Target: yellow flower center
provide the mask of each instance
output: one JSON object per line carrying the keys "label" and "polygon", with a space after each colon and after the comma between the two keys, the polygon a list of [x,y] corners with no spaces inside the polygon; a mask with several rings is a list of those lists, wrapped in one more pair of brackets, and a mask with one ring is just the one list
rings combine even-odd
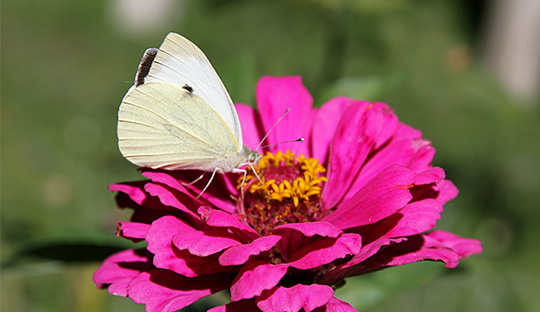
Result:
{"label": "yellow flower center", "polygon": [[289,150],[285,154],[280,151],[275,154],[269,152],[260,159],[254,171],[250,167],[246,168],[247,173],[243,186],[241,184],[244,177],[240,177],[238,187],[244,190],[243,206],[240,212],[244,214],[247,222],[256,230],[263,235],[269,235],[274,227],[282,224],[314,221],[323,218],[326,212],[320,209],[322,184],[329,180],[323,174],[326,170],[315,158],[305,158],[303,154],[297,156]]}

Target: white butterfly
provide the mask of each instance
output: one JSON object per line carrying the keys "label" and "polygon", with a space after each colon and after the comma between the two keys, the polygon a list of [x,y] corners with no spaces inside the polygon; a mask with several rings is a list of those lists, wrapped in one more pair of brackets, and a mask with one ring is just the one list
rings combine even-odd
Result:
{"label": "white butterfly", "polygon": [[172,170],[183,169],[192,169],[213,172],[211,180],[216,172],[246,172],[239,168],[257,161],[261,157],[258,153],[243,145],[241,127],[237,112],[229,95],[219,77],[206,57],[200,49],[187,39],[176,33],[169,33],[160,47],[146,50],[137,72],[135,82],[123,99],[119,109],[118,130],[119,148],[123,156],[131,162],[139,166]]}

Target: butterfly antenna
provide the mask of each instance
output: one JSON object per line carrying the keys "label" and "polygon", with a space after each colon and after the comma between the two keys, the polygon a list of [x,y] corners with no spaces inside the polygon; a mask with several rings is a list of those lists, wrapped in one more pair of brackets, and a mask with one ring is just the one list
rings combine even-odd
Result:
{"label": "butterfly antenna", "polygon": [[260,142],[255,150],[256,151],[260,149],[262,144],[267,138],[271,132],[284,117],[289,113],[290,109],[291,108],[287,108],[284,113],[280,116],[271,128],[266,134]]}
{"label": "butterfly antenna", "polygon": [[264,148],[273,146],[282,144],[287,143],[300,142],[304,141],[304,138],[297,138],[299,139],[285,141],[277,143],[267,145],[260,147],[261,149]]}

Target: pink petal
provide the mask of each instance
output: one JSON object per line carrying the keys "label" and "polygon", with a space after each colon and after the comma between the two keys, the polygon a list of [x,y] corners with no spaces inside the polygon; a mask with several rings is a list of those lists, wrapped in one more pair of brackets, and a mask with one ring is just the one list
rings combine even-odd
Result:
{"label": "pink petal", "polygon": [[442,212],[443,208],[442,204],[436,200],[427,198],[427,199],[411,203],[410,203],[398,213],[404,216],[399,220],[398,224],[385,234],[386,237],[396,237],[409,236],[421,233],[430,230],[436,225],[436,221],[440,218],[440,213]]}
{"label": "pink petal", "polygon": [[406,242],[389,246],[382,252],[371,260],[366,261],[367,268],[375,266],[396,266],[426,260],[443,261],[449,269],[457,266],[459,259],[458,255],[454,251],[439,243],[433,240],[427,239],[421,235],[417,235],[409,238]]}
{"label": "pink petal", "polygon": [[322,163],[326,163],[326,161],[329,149],[336,130],[339,124],[339,122],[347,108],[353,103],[360,102],[358,101],[341,96],[332,99],[325,103],[321,108],[317,110],[312,129],[311,152],[311,157],[318,159]]}
{"label": "pink petal", "polygon": [[387,246],[393,243],[397,243],[406,240],[405,238],[392,239],[384,237],[363,246],[360,251],[353,258],[346,262],[337,266],[319,278],[318,282],[325,284],[332,285],[341,281],[344,277],[350,276],[357,275],[354,270],[361,263],[381,250],[382,247]]}
{"label": "pink petal", "polygon": [[332,262],[337,259],[345,258],[347,256],[357,254],[361,248],[361,237],[357,234],[351,233],[347,233],[336,239],[324,238],[318,240],[308,245],[294,253],[289,263],[290,266],[298,269],[305,270],[312,269]]}
{"label": "pink petal", "polygon": [[458,254],[460,259],[465,258],[473,254],[478,254],[482,252],[481,242],[477,240],[473,239],[463,238],[455,234],[438,230],[436,230],[424,235],[428,237],[433,238],[442,243],[453,250]]}
{"label": "pink petal", "polygon": [[[181,215],[181,212],[174,208],[163,205],[157,198],[152,196],[143,190],[148,181],[140,181],[139,182],[125,183],[126,188],[117,188],[121,185],[114,185],[110,188],[114,190],[118,189],[126,191],[128,194],[121,192],[117,193],[115,199],[119,208],[130,208],[134,210],[131,221],[136,222],[149,224],[155,220],[165,215]],[[138,198],[137,201],[142,200],[141,204],[136,203],[130,196],[139,196],[134,194],[139,194],[139,191],[144,194],[144,199]],[[138,188],[138,192],[134,190]]]}
{"label": "pink petal", "polygon": [[348,268],[353,266],[364,261],[369,258],[375,255],[383,249],[383,247],[390,246],[388,245],[399,243],[407,240],[408,239],[403,237],[399,238],[395,238],[383,237],[363,246],[360,252],[347,263],[342,268]]}
{"label": "pink petal", "polygon": [[223,252],[219,258],[219,262],[222,266],[241,265],[247,262],[251,256],[258,255],[263,252],[268,251],[281,239],[281,236],[273,235],[268,236],[260,237],[251,242],[252,243],[232,247]]}
{"label": "pink petal", "polygon": [[[152,183],[146,183],[145,190],[153,196],[157,196],[164,205],[178,209],[186,214],[190,221],[195,223],[197,227],[202,227],[203,224],[198,215],[193,211],[194,207],[198,206],[194,200],[187,195],[179,192],[173,189],[160,184]],[[183,204],[187,202],[190,206],[190,208]]]}
{"label": "pink petal", "polygon": [[385,118],[378,110],[374,109],[371,103],[366,101],[360,101],[351,104],[342,117],[333,139],[329,161],[328,170],[328,177],[329,181],[326,185],[323,196],[327,207],[332,207],[336,206],[348,191],[357,174],[377,142],[383,130]]}
{"label": "pink petal", "polygon": [[414,183],[416,176],[414,172],[406,168],[394,165],[385,169],[368,183],[349,200],[332,213],[324,218],[323,221],[327,221],[340,228],[345,229],[374,223],[387,217],[395,213],[406,205],[412,198],[409,189]]}
{"label": "pink petal", "polygon": [[142,175],[148,178],[154,182],[164,184],[180,192],[187,193],[188,191],[184,185],[178,180],[171,175],[175,171],[168,171],[149,169],[145,169],[142,171]]}
{"label": "pink petal", "polygon": [[266,133],[261,134],[262,126],[259,114],[250,106],[243,104],[235,104],[236,109],[241,123],[244,145],[252,149],[257,148],[262,138]]}
{"label": "pink petal", "polygon": [[[419,151],[425,144],[429,145],[429,141],[418,139],[409,139],[397,140],[394,137],[390,143],[378,151],[368,159],[366,163],[357,177],[353,182],[349,193],[344,195],[343,202],[348,200],[356,193],[352,190],[357,190],[361,188],[374,177],[387,167],[394,164],[406,167],[416,172],[414,169],[419,169],[414,166],[411,167],[411,162]],[[427,167],[421,170],[425,170],[429,168]]]}
{"label": "pink petal", "polygon": [[201,207],[198,211],[201,216],[205,221],[207,225],[215,227],[220,227],[225,228],[233,232],[240,237],[242,237],[247,242],[251,241],[256,238],[261,236],[253,229],[246,224],[241,221],[239,215],[232,215],[226,212],[219,210],[206,207]]}
{"label": "pink petal", "polygon": [[329,302],[324,306],[313,311],[318,312],[359,312],[355,309],[349,304],[334,297],[329,300]]}
{"label": "pink petal", "polygon": [[272,288],[277,285],[286,273],[288,265],[284,264],[275,265],[273,264],[267,264],[266,261],[255,260],[249,262],[242,267],[235,280],[230,288],[231,292],[231,301],[237,301],[252,298],[261,294],[264,290]]}
{"label": "pink petal", "polygon": [[113,255],[104,260],[100,267],[93,275],[93,280],[97,287],[102,288],[108,287],[109,293],[119,296],[127,296],[128,292],[128,285],[130,281],[140,273],[152,269],[151,256],[146,250],[136,250],[128,249]]}
{"label": "pink petal", "polygon": [[232,302],[228,304],[220,306],[218,306],[208,310],[207,312],[260,312],[260,310],[255,303],[255,299],[249,299],[247,300],[243,300],[235,302]]}
{"label": "pink petal", "polygon": [[354,194],[354,190],[359,190],[367,183],[383,170],[392,165],[400,165],[406,167],[409,161],[414,155],[416,151],[411,141],[409,139],[396,142],[392,142],[387,146],[383,148],[373,155],[371,157],[366,163],[350,188],[351,191],[345,195],[343,201],[350,199]]}
{"label": "pink petal", "polygon": [[320,221],[316,222],[296,223],[287,224],[275,227],[272,232],[277,235],[280,235],[283,239],[278,244],[279,250],[284,260],[288,262],[293,253],[321,237],[329,237],[336,238],[343,233],[340,229],[329,223],[324,221]]}
{"label": "pink petal", "polygon": [[331,286],[314,284],[308,285],[297,284],[289,288],[283,287],[277,287],[271,290],[265,291],[257,300],[257,305],[261,310],[271,312],[281,312],[286,311],[297,312],[302,309],[309,312],[328,303],[333,296],[334,292]]}
{"label": "pink petal", "polygon": [[394,112],[387,104],[379,102],[372,103],[373,107],[371,109],[379,112],[384,118],[382,130],[378,136],[377,141],[376,139],[375,149],[379,148],[384,144],[388,142],[392,137],[399,123],[398,119]]}
{"label": "pink petal", "polygon": [[471,239],[465,239],[453,234],[435,230],[435,234],[430,233],[408,237],[407,241],[391,245],[387,247],[376,255],[366,261],[359,271],[370,271],[376,268],[401,265],[424,260],[428,260],[443,261],[448,268],[455,268],[458,264],[459,260],[473,254],[480,253],[482,249],[479,241]]}
{"label": "pink petal", "polygon": [[163,255],[167,254],[174,257],[174,255],[171,255],[172,249],[172,239],[175,235],[191,233],[197,231],[185,221],[172,216],[165,216],[153,222],[146,236],[146,240],[148,244],[148,250],[159,258],[159,255]]}
{"label": "pink petal", "polygon": [[278,226],[273,229],[273,233],[277,235],[285,236],[292,235],[291,232],[298,233],[298,231],[302,235],[307,237],[311,237],[317,235],[323,237],[329,237],[336,238],[343,233],[342,231],[329,222],[321,221],[316,221],[314,222],[294,223],[290,223]]}
{"label": "pink petal", "polygon": [[156,267],[173,271],[187,277],[194,277],[202,274],[206,274],[230,271],[232,270],[218,265],[217,258],[211,257],[201,257],[194,255],[185,250],[178,250],[172,243],[174,236],[189,233],[197,231],[183,221],[171,216],[165,216],[153,222],[146,237],[148,245],[147,249],[155,255],[153,262]]}
{"label": "pink petal", "polygon": [[[305,138],[307,143],[309,140],[309,128],[312,117],[310,113],[313,100],[307,89],[303,85],[300,76],[288,77],[271,77],[267,76],[261,78],[258,83],[256,89],[256,95],[257,103],[262,120],[265,135],[288,108],[290,111],[269,134],[267,141],[268,144],[278,143],[289,140],[294,140],[300,138]],[[298,143],[287,143],[268,148],[273,152],[290,149],[296,154],[302,153],[306,154],[309,152],[308,145],[303,142]]]}
{"label": "pink petal", "polygon": [[[200,171],[188,170],[167,171],[163,170],[144,169],[142,174],[150,179],[154,182],[164,184],[179,192],[184,198],[189,194],[191,198],[199,195],[206,186],[210,183],[207,190],[203,193],[197,202],[205,201],[215,206],[227,211],[232,212],[236,211],[236,207],[230,198],[231,194],[235,195],[238,193],[234,185],[231,184],[228,177],[222,174],[217,174],[212,181],[210,181],[211,173],[205,173]],[[201,176],[201,174],[205,174],[205,178],[193,185],[188,185]],[[196,201],[190,200],[187,202],[194,202]]]}
{"label": "pink petal", "polygon": [[136,304],[145,304],[146,311],[151,312],[173,312],[187,306],[201,298],[212,294],[227,288],[233,276],[224,274],[210,275],[194,278],[187,278],[169,271],[155,269],[140,274],[129,283],[129,296]]}
{"label": "pink petal", "polygon": [[139,205],[142,205],[143,201],[147,198],[147,194],[142,190],[145,182],[140,181],[142,182],[121,183],[109,185],[109,189],[111,192],[118,191],[122,192],[128,195],[130,198],[132,200]]}
{"label": "pink petal", "polygon": [[351,231],[357,233],[362,236],[362,241],[364,245],[368,245],[375,241],[385,237],[391,238],[396,237],[410,236],[424,232],[433,228],[440,217],[443,207],[441,203],[434,199],[426,199],[410,203],[398,212],[376,223],[352,229]]}
{"label": "pink petal", "polygon": [[432,167],[430,168],[417,174],[417,179],[416,177],[415,185],[422,185],[429,184],[441,181],[445,177],[445,173],[443,169],[439,167]]}
{"label": "pink petal", "polygon": [[435,154],[436,150],[431,146],[431,142],[427,140],[423,139],[416,139],[411,141],[416,145],[417,154],[416,152],[415,156],[409,161],[409,163],[407,167],[414,171],[419,172],[423,171],[429,168]]}
{"label": "pink petal", "polygon": [[205,228],[205,231],[197,231],[189,233],[185,233],[173,236],[173,244],[180,250],[188,250],[191,254],[202,257],[206,257],[217,253],[230,247],[240,245],[240,242],[234,238],[235,235],[230,234],[225,230],[219,229]]}
{"label": "pink petal", "polygon": [[422,136],[422,132],[406,124],[399,122],[394,132],[394,136],[393,140],[399,141],[402,140],[406,140],[421,139]]}
{"label": "pink petal", "polygon": [[438,192],[438,196],[436,198],[437,200],[443,204],[444,204],[450,200],[455,198],[458,194],[459,192],[456,186],[449,180],[443,180],[436,184],[435,188]]}
{"label": "pink petal", "polygon": [[151,225],[145,223],[131,222],[117,222],[117,228],[116,232],[117,236],[129,239],[135,241],[143,240],[146,236],[147,232]]}

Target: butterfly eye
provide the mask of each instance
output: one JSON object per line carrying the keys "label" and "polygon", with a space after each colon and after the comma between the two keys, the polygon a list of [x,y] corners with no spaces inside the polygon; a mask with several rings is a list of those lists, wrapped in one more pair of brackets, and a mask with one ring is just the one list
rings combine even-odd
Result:
{"label": "butterfly eye", "polygon": [[258,153],[254,151],[252,151],[248,156],[248,162],[254,163],[258,162],[259,158],[260,160],[261,155]]}

